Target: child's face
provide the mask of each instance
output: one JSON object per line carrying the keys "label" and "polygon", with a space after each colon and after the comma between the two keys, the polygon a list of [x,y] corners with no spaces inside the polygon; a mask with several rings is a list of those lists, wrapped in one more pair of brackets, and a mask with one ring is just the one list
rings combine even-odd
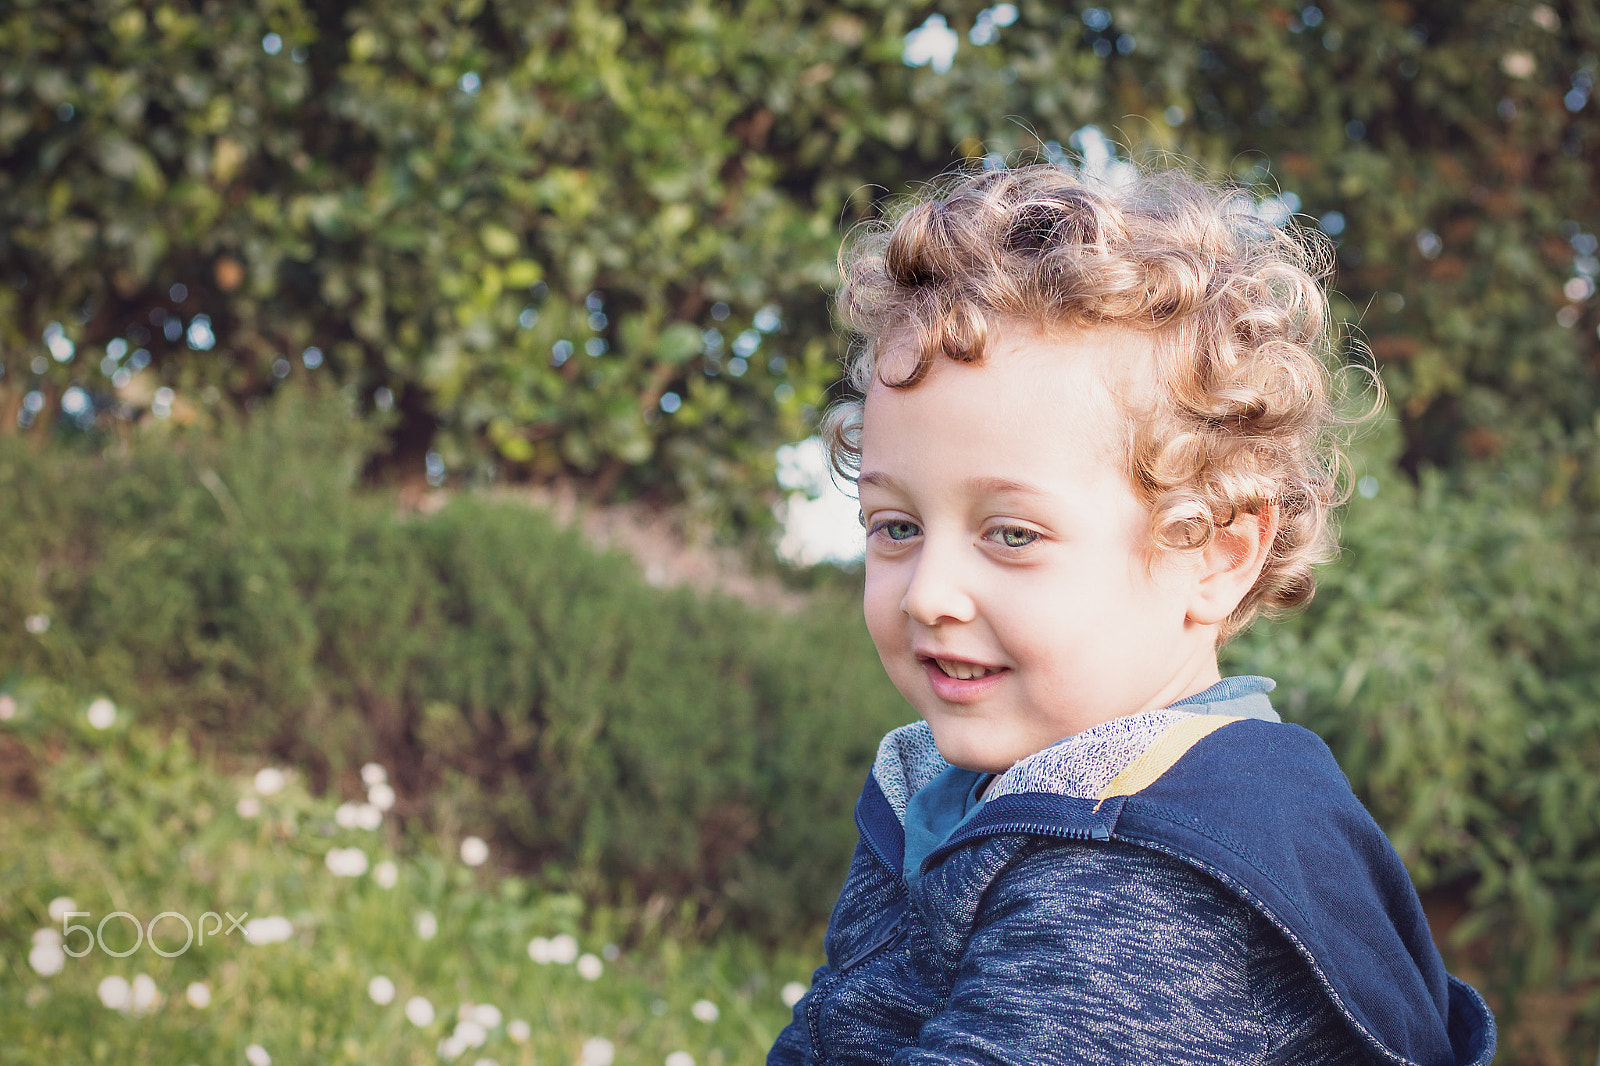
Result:
{"label": "child's face", "polygon": [[[1187,618],[1199,571],[1188,556],[1154,553],[1149,548],[1149,513],[1132,492],[1123,458],[1126,421],[1107,383],[1118,366],[1125,384],[1136,389],[1154,364],[1150,338],[1132,331],[1097,329],[1047,338],[1022,324],[1000,324],[981,366],[938,359],[923,382],[907,390],[874,383],[865,400],[860,497],[868,531],[864,615],[890,678],[931,727],[942,755],[957,766],[994,773],[1055,742],[1111,718],[1163,706],[1217,680],[1214,631]],[[891,377],[898,372],[892,347],[884,363]]]}

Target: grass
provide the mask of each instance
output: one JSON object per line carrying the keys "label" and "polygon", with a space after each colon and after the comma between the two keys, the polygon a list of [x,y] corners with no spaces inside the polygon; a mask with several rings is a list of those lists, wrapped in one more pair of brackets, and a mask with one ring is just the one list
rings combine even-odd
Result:
{"label": "grass", "polygon": [[[703,944],[671,933],[680,923],[655,909],[593,910],[574,895],[494,871],[494,861],[469,867],[474,845],[428,837],[388,816],[376,829],[354,828],[360,808],[310,794],[296,774],[242,766],[232,773],[195,751],[184,734],[163,735],[123,707],[105,729],[90,724],[89,701],[54,684],[12,684],[0,703],[0,780],[7,811],[0,823],[0,1063],[328,1063],[582,1063],[717,1064],[759,1061],[788,1016],[784,986],[806,980],[821,945],[811,936],[801,948],[771,950],[733,934]],[[80,958],[53,948],[65,909],[89,913],[66,921],[101,927],[99,942]],[[154,943],[135,945],[134,925],[117,910],[148,924],[170,911],[207,930],[185,949],[184,921],[168,916],[154,926]],[[90,940],[75,930],[64,943],[77,952]]]}

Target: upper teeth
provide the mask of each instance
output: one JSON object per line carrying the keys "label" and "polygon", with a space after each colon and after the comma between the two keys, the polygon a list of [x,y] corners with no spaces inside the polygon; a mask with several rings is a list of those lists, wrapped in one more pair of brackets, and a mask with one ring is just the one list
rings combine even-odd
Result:
{"label": "upper teeth", "polygon": [[944,673],[957,679],[966,680],[984,677],[995,671],[989,667],[951,660],[935,659],[936,663]]}

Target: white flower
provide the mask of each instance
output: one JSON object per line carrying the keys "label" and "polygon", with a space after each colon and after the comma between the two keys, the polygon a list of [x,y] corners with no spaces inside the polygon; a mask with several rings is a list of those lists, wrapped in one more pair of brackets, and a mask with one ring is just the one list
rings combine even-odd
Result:
{"label": "white flower", "polygon": [[51,927],[37,929],[32,936],[32,942],[35,946],[44,945],[59,947],[63,941],[62,933]]}
{"label": "white flower", "polygon": [[718,1007],[714,1002],[704,999],[699,999],[691,1007],[691,1012],[694,1018],[704,1023],[713,1023],[718,1019],[720,1012]]}
{"label": "white flower", "polygon": [[382,813],[393,808],[396,798],[395,791],[390,785],[384,782],[379,782],[370,786],[368,790],[368,802],[372,806]]}
{"label": "white flower", "polygon": [[563,965],[573,963],[578,956],[578,945],[574,937],[567,934],[559,934],[549,940],[549,952],[551,961]]}
{"label": "white flower", "polygon": [[97,993],[100,1000],[105,1007],[116,1010],[126,1010],[131,1003],[131,987],[128,981],[119,975],[112,975],[102,979],[98,984]]}
{"label": "white flower", "polygon": [[261,796],[270,797],[281,792],[286,783],[286,776],[283,770],[276,767],[264,767],[255,774],[253,783],[255,791]]}
{"label": "white flower", "polygon": [[333,848],[326,854],[325,863],[329,871],[339,877],[358,877],[365,873],[368,867],[368,857],[359,847]]}
{"label": "white flower", "polygon": [[615,1048],[612,1042],[602,1037],[592,1037],[584,1042],[580,1053],[583,1066],[611,1066],[615,1056]]}
{"label": "white flower", "polygon": [[24,622],[26,631],[34,635],[41,635],[49,629],[50,623],[49,616],[41,613],[37,613],[27,617]]}
{"label": "white flower", "polygon": [[1502,70],[1507,76],[1523,79],[1531,77],[1537,69],[1536,61],[1532,55],[1524,51],[1511,51],[1502,55],[1500,65]]}
{"label": "white flower", "polygon": [[341,829],[375,829],[384,824],[384,813],[372,804],[340,804],[334,809],[333,818]]}
{"label": "white flower", "polygon": [[386,976],[380,975],[372,978],[368,986],[368,994],[374,1003],[380,1006],[385,1006],[392,1002],[395,997],[396,989],[392,980]]}
{"label": "white flower", "polygon": [[253,819],[261,814],[261,806],[259,800],[253,796],[243,796],[236,805],[236,811],[242,818]]}
{"label": "white flower", "polygon": [[250,1066],[271,1066],[272,1058],[263,1046],[258,1044],[249,1044],[245,1050],[245,1057]]}
{"label": "white flower", "polygon": [[115,723],[117,712],[116,707],[108,698],[100,697],[91,702],[86,711],[87,720],[92,727],[98,730],[107,730]]}
{"label": "white flower", "polygon": [[525,1020],[515,1019],[507,1024],[507,1035],[514,1042],[520,1044],[526,1042],[531,1036],[531,1027]]}
{"label": "white flower", "polygon": [[267,916],[252,919],[245,924],[244,933],[246,940],[253,945],[263,945],[287,941],[293,934],[293,924],[284,916]]}
{"label": "white flower", "polygon": [[592,981],[596,980],[602,975],[604,967],[600,959],[593,954],[585,953],[576,960],[576,969],[579,976],[586,980]]}
{"label": "white flower", "polygon": [[439,1056],[448,1060],[453,1060],[464,1052],[465,1047],[457,1037],[451,1035],[440,1040],[437,1046],[437,1051]]}
{"label": "white flower", "polygon": [[389,860],[383,860],[373,870],[373,879],[382,889],[392,889],[398,881],[398,869],[395,863]]}
{"label": "white flower", "polygon": [[430,911],[423,911],[415,918],[415,929],[420,939],[430,940],[437,934],[438,926],[436,917]]}
{"label": "white flower", "polygon": [[465,1048],[474,1048],[481,1047],[487,1039],[487,1032],[484,1026],[471,1019],[459,1021],[451,1035]]}
{"label": "white flower", "polygon": [[498,1007],[491,1004],[479,1004],[471,1007],[470,1014],[471,1019],[486,1029],[494,1029],[502,1023],[502,1014]]}
{"label": "white flower", "polygon": [[360,773],[363,784],[370,787],[387,782],[387,772],[383,766],[374,762],[368,762],[362,766]]}
{"label": "white flower", "polygon": [[782,987],[781,996],[783,1003],[790,1008],[794,1007],[806,993],[807,987],[797,982],[789,982]]}
{"label": "white flower", "polygon": [[186,989],[185,997],[189,1004],[198,1009],[204,1009],[210,1005],[212,997],[211,991],[208,985],[202,982],[192,982]]}
{"label": "white flower", "polygon": [[160,992],[154,981],[149,975],[142,973],[135,976],[130,986],[131,996],[130,1006],[135,1013],[144,1013],[155,1007],[160,1001]]}
{"label": "white flower", "polygon": [[480,866],[487,860],[489,853],[488,845],[480,838],[476,836],[467,836],[460,844],[460,857],[462,862],[469,866],[474,867]]}
{"label": "white flower", "polygon": [[686,1051],[679,1050],[671,1053],[665,1058],[665,1066],[695,1066],[695,1061],[692,1055]]}
{"label": "white flower", "polygon": [[434,1008],[430,1001],[421,996],[413,996],[406,1003],[404,1008],[407,1019],[414,1025],[418,1027],[425,1027],[433,1023],[435,1016]]}
{"label": "white flower", "polygon": [[18,707],[16,700],[10,694],[0,694],[0,721],[8,721],[15,717]]}
{"label": "white flower", "polygon": [[[56,975],[64,968],[66,956],[60,942],[59,934],[55,934],[55,939],[41,939],[36,932],[34,943],[28,955],[29,965],[42,976],[49,977]],[[55,930],[40,930],[41,933],[55,933]]]}
{"label": "white flower", "polygon": [[485,1057],[475,1060],[473,1066],[499,1066],[499,1063],[494,1059]]}
{"label": "white flower", "polygon": [[382,823],[384,813],[376,806],[369,803],[359,804],[347,802],[340,804],[335,811],[335,821],[343,829],[376,830]]}
{"label": "white flower", "polygon": [[529,942],[527,952],[531,960],[541,965],[549,964],[552,960],[551,955],[551,943],[546,937],[534,937]]}
{"label": "white flower", "polygon": [[52,899],[48,905],[48,913],[53,922],[63,923],[69,912],[78,910],[76,901],[70,897],[62,896]]}

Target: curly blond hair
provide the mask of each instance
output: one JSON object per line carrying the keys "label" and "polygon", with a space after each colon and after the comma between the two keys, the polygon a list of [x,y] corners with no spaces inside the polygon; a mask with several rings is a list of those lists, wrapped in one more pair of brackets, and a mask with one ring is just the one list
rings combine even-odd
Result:
{"label": "curly blond hair", "polygon": [[[886,220],[858,229],[840,252],[839,317],[856,338],[847,357],[847,379],[856,395],[835,404],[824,417],[823,434],[834,470],[849,481],[859,473],[862,400],[875,377],[888,388],[915,388],[939,358],[979,364],[997,323],[1014,319],[1044,330],[1115,326],[1156,334],[1155,387],[1137,403],[1128,400],[1127,470],[1136,494],[1150,511],[1152,545],[1172,551],[1199,551],[1240,514],[1270,514],[1276,529],[1258,581],[1219,629],[1225,641],[1259,614],[1281,614],[1310,600],[1315,588],[1313,566],[1332,551],[1331,511],[1338,495],[1340,450],[1331,432],[1337,423],[1331,403],[1329,313],[1323,282],[1332,267],[1328,241],[1315,231],[1271,225],[1257,217],[1248,193],[1204,182],[1178,169],[1150,170],[1113,189],[1062,167],[1040,164],[1015,169],[953,175],[928,194],[901,203]],[[877,357],[889,341],[915,358],[906,373],[888,381]]]}

